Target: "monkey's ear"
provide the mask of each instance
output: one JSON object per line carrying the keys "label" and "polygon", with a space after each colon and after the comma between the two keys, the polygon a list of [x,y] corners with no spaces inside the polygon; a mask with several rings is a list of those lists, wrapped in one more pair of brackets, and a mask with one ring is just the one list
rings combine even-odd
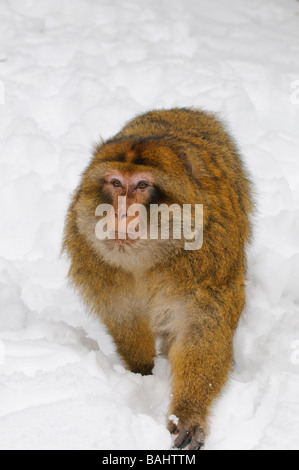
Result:
{"label": "monkey's ear", "polygon": [[185,168],[188,173],[189,176],[192,176],[193,172],[192,164],[191,164],[190,160],[187,155],[187,151],[182,150],[179,152],[179,156]]}
{"label": "monkey's ear", "polygon": [[186,147],[181,147],[178,154],[189,176],[193,177],[200,176],[206,173],[205,166],[201,155],[200,154],[200,150],[194,146],[190,146]]}

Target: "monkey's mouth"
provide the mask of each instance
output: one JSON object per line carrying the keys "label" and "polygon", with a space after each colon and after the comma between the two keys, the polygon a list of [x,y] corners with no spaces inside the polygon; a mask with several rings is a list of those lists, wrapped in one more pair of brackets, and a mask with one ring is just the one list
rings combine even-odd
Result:
{"label": "monkey's mouth", "polygon": [[135,244],[139,239],[138,237],[136,238],[135,236],[134,238],[127,233],[115,233],[115,237],[109,240],[111,241],[114,246],[131,246]]}

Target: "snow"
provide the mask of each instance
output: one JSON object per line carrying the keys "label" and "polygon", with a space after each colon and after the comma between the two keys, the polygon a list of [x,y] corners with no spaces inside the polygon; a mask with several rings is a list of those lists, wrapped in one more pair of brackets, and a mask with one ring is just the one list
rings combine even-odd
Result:
{"label": "snow", "polygon": [[298,157],[299,139],[299,2],[292,0],[134,0],[42,0],[2,0],[0,18],[0,221],[0,449],[171,449],[172,440],[164,426],[171,392],[169,366],[165,358],[157,357],[153,376],[142,377],[125,370],[111,340],[99,320],[90,316],[66,281],[68,262],[60,254],[64,217],[70,196],[89,160],[94,142],[112,136],[131,116],[155,107],[194,106],[217,112],[226,121],[237,140],[256,187],[255,235],[248,253],[247,307],[235,337],[235,366],[227,386],[213,408],[206,449],[299,449],[299,161]]}

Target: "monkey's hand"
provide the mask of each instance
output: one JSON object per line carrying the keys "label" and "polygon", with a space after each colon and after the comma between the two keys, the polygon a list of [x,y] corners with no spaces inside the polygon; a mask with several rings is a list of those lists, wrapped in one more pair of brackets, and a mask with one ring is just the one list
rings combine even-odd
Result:
{"label": "monkey's hand", "polygon": [[177,434],[177,437],[174,442],[175,447],[181,449],[185,448],[187,445],[189,450],[199,450],[203,447],[205,440],[205,433],[201,427],[202,426],[192,426],[184,425],[180,424],[180,420],[177,425],[173,421],[169,420],[167,428],[173,434]]}

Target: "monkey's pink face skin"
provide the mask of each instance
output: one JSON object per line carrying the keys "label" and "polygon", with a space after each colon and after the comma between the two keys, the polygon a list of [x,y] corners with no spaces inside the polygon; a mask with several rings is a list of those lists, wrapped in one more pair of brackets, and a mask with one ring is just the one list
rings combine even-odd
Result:
{"label": "monkey's pink face skin", "polygon": [[[154,187],[153,177],[149,173],[141,172],[131,174],[118,171],[111,171],[105,175],[103,189],[110,197],[114,211],[108,216],[111,223],[111,227],[115,227],[116,236],[113,242],[116,244],[121,246],[134,244],[137,240],[130,237],[128,231],[128,225],[134,220],[138,228],[138,221],[139,215],[131,216],[127,216],[128,207],[134,204],[141,204],[146,206],[151,200]],[[122,219],[125,219],[125,225],[121,224]],[[120,196],[124,196],[126,199],[119,199]],[[121,238],[117,235],[121,233]]]}
{"label": "monkey's pink face skin", "polygon": [[153,178],[149,173],[143,172],[131,174],[121,172],[117,171],[112,171],[107,173],[105,177],[104,189],[109,192],[113,196],[120,196],[120,195],[132,198],[132,203],[143,203],[136,200],[142,200],[146,203],[150,195],[150,191],[153,187]]}

